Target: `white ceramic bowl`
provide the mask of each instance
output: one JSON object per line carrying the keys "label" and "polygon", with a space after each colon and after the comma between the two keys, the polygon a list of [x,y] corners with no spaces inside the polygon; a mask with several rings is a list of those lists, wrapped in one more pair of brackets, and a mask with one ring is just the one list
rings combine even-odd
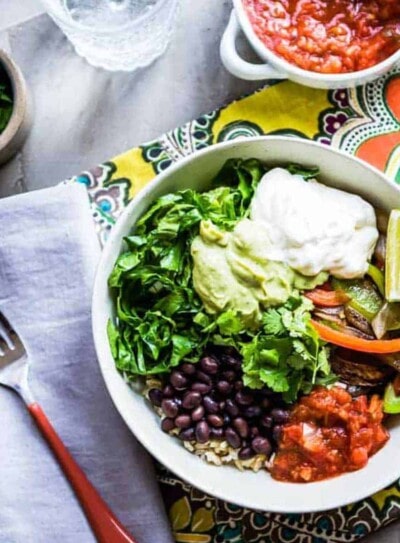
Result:
{"label": "white ceramic bowl", "polygon": [[232,467],[217,467],[206,463],[187,451],[178,440],[163,433],[160,428],[160,420],[145,399],[130,388],[116,370],[109,346],[106,331],[107,320],[114,314],[113,303],[106,282],[123,247],[123,237],[128,235],[136,221],[156,198],[163,194],[186,188],[207,189],[210,181],[228,158],[257,158],[268,164],[279,164],[293,162],[311,166],[319,166],[322,180],[327,184],[359,194],[378,206],[388,210],[395,206],[400,207],[400,189],[379,172],[361,161],[322,145],[294,138],[276,137],[259,137],[224,143],[210,147],[183,159],[158,176],[132,201],[118,221],[106,245],[99,265],[95,282],[92,307],[94,340],[101,369],[109,392],[118,410],[128,426],[147,450],[163,464],[183,479],[206,492],[225,500],[255,509],[279,512],[306,512],[324,510],[349,503],[367,496],[384,487],[400,477],[400,463],[397,458],[400,447],[400,421],[391,420],[391,438],[382,450],[372,457],[364,469],[325,481],[307,484],[296,484],[277,482],[265,471],[257,473],[249,471],[242,472]]}
{"label": "white ceramic bowl", "polygon": [[[273,53],[257,36],[246,13],[242,0],[233,0],[234,8],[231,15],[229,23],[221,41],[220,52],[222,61],[227,70],[239,78],[249,80],[262,80],[271,79],[276,80],[289,79],[301,84],[311,87],[329,89],[351,87],[364,84],[377,78],[390,70],[394,65],[400,61],[400,50],[385,60],[369,68],[355,72],[339,74],[323,74],[302,69]],[[242,29],[253,49],[265,63],[261,64],[253,64],[241,58],[236,49],[236,41]]]}

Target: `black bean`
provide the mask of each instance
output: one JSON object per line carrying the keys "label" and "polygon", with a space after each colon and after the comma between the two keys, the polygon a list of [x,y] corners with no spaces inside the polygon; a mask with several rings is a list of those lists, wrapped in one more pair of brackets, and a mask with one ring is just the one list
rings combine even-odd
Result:
{"label": "black bean", "polygon": [[192,411],[191,416],[192,420],[195,422],[196,422],[202,419],[204,415],[205,411],[203,406],[201,405],[200,405]]}
{"label": "black bean", "polygon": [[249,432],[249,427],[247,422],[244,418],[240,417],[236,417],[232,422],[232,426],[242,438],[246,438],[248,436]]}
{"label": "black bean", "polygon": [[211,384],[208,384],[200,382],[196,382],[192,384],[191,389],[194,391],[198,392],[203,395],[209,393],[212,387]]}
{"label": "black bean", "polygon": [[232,391],[232,386],[228,381],[222,380],[220,381],[218,381],[216,385],[217,390],[223,395],[226,396]]}
{"label": "black bean", "polygon": [[199,406],[201,402],[202,397],[200,393],[196,391],[189,391],[184,394],[183,398],[182,405],[185,409],[193,409]]}
{"label": "black bean", "polygon": [[152,388],[154,389],[150,389],[148,393],[149,399],[154,406],[160,407],[163,398],[163,394],[161,390],[156,388]]}
{"label": "black bean", "polygon": [[270,408],[271,404],[271,402],[269,398],[266,397],[262,399],[261,403],[261,407],[266,410]]}
{"label": "black bean", "polygon": [[195,365],[191,363],[185,362],[180,367],[181,371],[186,375],[194,375],[196,371],[196,367]]}
{"label": "black bean", "polygon": [[224,437],[224,429],[222,428],[218,428],[214,427],[210,429],[210,435],[212,438],[221,439]]}
{"label": "black bean", "polygon": [[275,426],[274,426],[272,434],[274,441],[278,443],[281,437],[282,431],[282,427],[281,425],[277,425]]}
{"label": "black bean", "polygon": [[215,414],[211,414],[207,416],[207,420],[211,426],[218,428],[220,428],[223,426],[224,422],[223,417],[219,415]]}
{"label": "black bean", "polygon": [[240,391],[236,393],[235,398],[236,401],[239,405],[243,406],[247,406],[251,404],[252,404],[254,399],[252,394],[244,391]]}
{"label": "black bean", "polygon": [[188,381],[184,374],[179,371],[175,370],[173,370],[169,378],[170,382],[176,390],[183,390],[187,387]]}
{"label": "black bean", "polygon": [[167,398],[162,400],[162,402],[161,406],[163,411],[167,417],[175,418],[177,416],[179,409],[178,405],[175,400],[171,398]]}
{"label": "black bean", "polygon": [[219,405],[219,407],[220,411],[224,411],[224,410],[226,406],[226,402],[224,401],[220,401],[218,405]]}
{"label": "black bean", "polygon": [[175,428],[175,424],[173,419],[171,418],[164,418],[161,423],[161,428],[164,432],[168,433],[174,429]]}
{"label": "black bean", "polygon": [[260,416],[261,414],[261,408],[258,406],[250,406],[243,409],[243,415],[247,418],[255,418]]}
{"label": "black bean", "polygon": [[223,355],[221,358],[224,364],[230,369],[232,369],[237,370],[241,368],[241,362],[240,360],[229,355]]}
{"label": "black bean", "polygon": [[196,424],[195,432],[196,440],[200,443],[204,443],[208,441],[210,433],[210,429],[206,421],[201,421]]}
{"label": "black bean", "polygon": [[235,448],[239,448],[241,445],[241,440],[239,436],[236,432],[235,430],[230,427],[228,427],[225,431],[225,436],[226,440],[231,447]]}
{"label": "black bean", "polygon": [[231,416],[230,418],[229,414],[226,413],[223,415],[224,425],[227,426],[231,423]]}
{"label": "black bean", "polygon": [[229,414],[230,415],[234,417],[238,415],[239,413],[239,409],[235,402],[231,399],[227,399],[226,402],[226,410]]}
{"label": "black bean", "polygon": [[251,444],[254,451],[259,454],[263,454],[267,456],[271,455],[272,448],[270,443],[268,439],[264,437],[257,437],[252,440]]}
{"label": "black bean", "polygon": [[240,380],[236,380],[238,381],[235,381],[234,385],[234,389],[237,391],[241,391],[244,387],[244,385],[242,381]]}
{"label": "black bean", "polygon": [[205,373],[201,371],[197,370],[195,376],[196,380],[197,380],[201,382],[210,385],[212,384],[212,380],[210,376]]}
{"label": "black bean", "polygon": [[214,414],[218,413],[219,411],[219,407],[218,403],[209,396],[204,396],[203,400],[203,404],[207,413]]}
{"label": "black bean", "polygon": [[162,391],[163,395],[165,398],[169,398],[173,397],[175,393],[175,389],[170,384],[166,384],[168,385],[165,385]]}
{"label": "black bean", "polygon": [[195,439],[195,429],[193,428],[186,428],[188,429],[181,430],[179,434],[178,433],[178,437],[184,441],[191,441]]}
{"label": "black bean", "polygon": [[236,380],[236,375],[235,371],[231,370],[227,370],[222,372],[222,377],[227,381],[230,383]]}
{"label": "black bean", "polygon": [[238,453],[238,458],[241,460],[247,460],[253,457],[255,454],[251,447],[242,447]]}
{"label": "black bean", "polygon": [[211,375],[215,375],[218,372],[219,368],[219,362],[212,357],[208,356],[203,358],[200,361],[200,366],[202,370],[206,373]]}
{"label": "black bean", "polygon": [[289,421],[290,415],[288,411],[283,409],[275,408],[273,409],[272,409],[270,413],[275,423],[280,424],[284,424]]}
{"label": "black bean", "polygon": [[259,436],[260,432],[258,427],[256,426],[252,426],[250,430],[250,434],[251,438],[254,438]]}
{"label": "black bean", "polygon": [[264,388],[260,390],[259,391],[260,394],[265,397],[269,397],[274,394],[273,390],[267,387]]}
{"label": "black bean", "polygon": [[175,419],[175,426],[181,429],[185,429],[190,427],[192,421],[190,415],[186,414],[184,414],[177,416]]}
{"label": "black bean", "polygon": [[269,415],[265,415],[261,418],[260,425],[266,428],[272,428],[273,424],[273,420],[271,416]]}

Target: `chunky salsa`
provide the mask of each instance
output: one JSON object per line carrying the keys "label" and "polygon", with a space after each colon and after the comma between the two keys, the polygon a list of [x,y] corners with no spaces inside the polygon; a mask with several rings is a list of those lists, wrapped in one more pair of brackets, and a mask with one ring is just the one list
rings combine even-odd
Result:
{"label": "chunky salsa", "polygon": [[257,35],[266,46],[289,62],[307,70],[324,73],[342,73],[358,71],[371,67],[392,55],[400,46],[400,0],[243,0],[250,21]]}
{"label": "chunky salsa", "polygon": [[368,463],[368,458],[377,452],[389,438],[388,432],[382,424],[382,401],[376,394],[369,399],[365,396],[360,396],[354,399],[343,389],[337,386],[329,390],[319,386],[308,396],[303,397],[293,409],[290,421],[283,428],[278,450],[274,460],[271,472],[273,477],[278,480],[293,482],[307,482],[321,480],[364,467]]}

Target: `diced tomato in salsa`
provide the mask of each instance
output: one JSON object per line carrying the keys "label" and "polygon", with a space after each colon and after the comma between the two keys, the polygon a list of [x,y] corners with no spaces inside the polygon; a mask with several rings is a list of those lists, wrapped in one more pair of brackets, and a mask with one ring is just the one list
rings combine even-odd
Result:
{"label": "diced tomato in salsa", "polygon": [[369,457],[376,453],[389,439],[389,434],[382,424],[383,415],[381,399],[375,395],[369,400],[365,395],[354,399],[344,390],[338,387],[330,389],[318,387],[308,396],[303,397],[293,409],[289,423],[284,426],[279,445],[271,470],[272,477],[280,481],[307,482],[321,480],[347,472],[357,470],[365,466]]}
{"label": "diced tomato in salsa", "polygon": [[307,70],[324,73],[341,73],[357,71],[371,67],[392,55],[400,46],[400,0],[243,0],[250,21],[258,37],[271,50],[291,63]]}

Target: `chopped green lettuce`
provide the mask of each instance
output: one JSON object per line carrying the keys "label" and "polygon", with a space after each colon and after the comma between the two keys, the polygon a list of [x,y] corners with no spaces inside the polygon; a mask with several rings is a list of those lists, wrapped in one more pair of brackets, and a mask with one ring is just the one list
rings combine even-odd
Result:
{"label": "chopped green lettuce", "polygon": [[202,312],[202,303],[193,287],[190,248],[193,239],[198,233],[200,220],[209,220],[223,230],[231,230],[246,213],[255,188],[266,169],[258,160],[229,160],[218,174],[209,191],[201,193],[191,190],[185,190],[160,197],[137,222],[135,232],[125,239],[127,250],[119,257],[109,278],[109,285],[113,290],[116,298],[117,316],[116,326],[110,322],[108,331],[110,343],[117,367],[129,376],[167,372],[184,359],[196,361],[216,328],[221,327],[221,337],[236,333],[239,324],[229,312],[219,316],[215,322]]}

